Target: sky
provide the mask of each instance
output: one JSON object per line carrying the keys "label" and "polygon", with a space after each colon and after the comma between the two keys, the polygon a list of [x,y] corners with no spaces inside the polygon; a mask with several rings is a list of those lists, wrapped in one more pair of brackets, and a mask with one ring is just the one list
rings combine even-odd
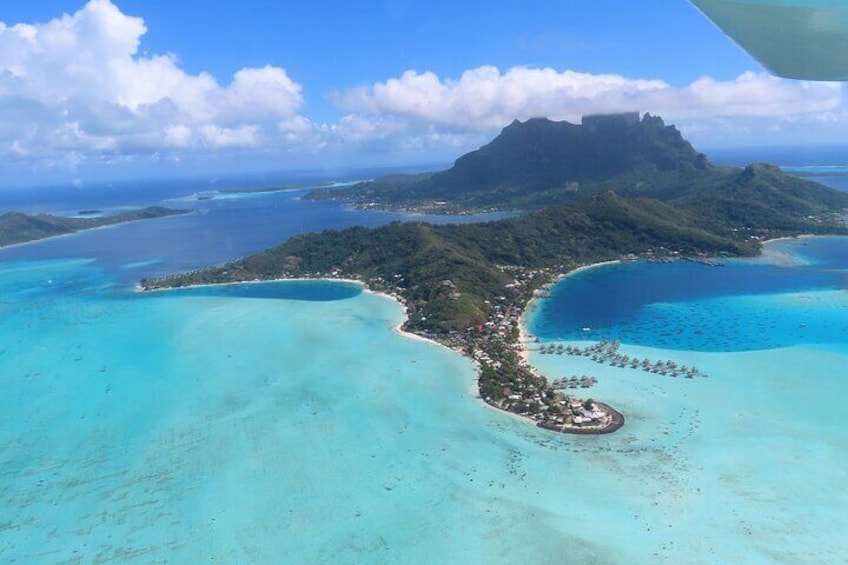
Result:
{"label": "sky", "polygon": [[588,113],[638,110],[663,116],[699,148],[848,142],[848,114],[841,84],[777,79],[766,72],[686,0],[499,0],[486,5],[476,0],[410,0],[350,1],[206,0],[8,0],[0,10],[0,185],[97,181],[145,176],[212,174],[230,172],[445,163],[485,143],[513,120],[541,116],[575,122]]}

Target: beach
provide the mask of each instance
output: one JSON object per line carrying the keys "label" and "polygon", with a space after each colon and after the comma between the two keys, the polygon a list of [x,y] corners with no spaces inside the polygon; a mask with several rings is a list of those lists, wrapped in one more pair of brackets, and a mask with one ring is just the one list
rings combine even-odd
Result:
{"label": "beach", "polygon": [[[481,404],[476,391],[476,368],[464,355],[392,332],[405,318],[398,302],[360,291],[338,300],[267,299],[276,293],[239,293],[237,285],[207,293],[115,293],[109,277],[90,262],[54,262],[5,269],[1,326],[7,347],[0,359],[4,390],[0,433],[8,463],[0,483],[8,499],[0,548],[3,559],[34,562],[46,553],[57,559],[83,557],[118,560],[132,553],[151,559],[286,560],[413,563],[428,559],[494,563],[541,562],[553,554],[594,562],[837,561],[845,551],[846,505],[841,398],[848,394],[837,370],[847,358],[844,344],[794,346],[738,352],[683,351],[625,342],[621,351],[642,358],[669,358],[710,371],[709,379],[688,380],[601,365],[586,357],[528,354],[543,374],[586,373],[599,377],[590,395],[622,411],[628,423],[614,434],[589,436],[554,433],[528,425],[528,420]],[[660,328],[680,320],[697,326],[716,316],[734,332],[757,337],[773,314],[790,317],[772,331],[820,342],[844,325],[845,297],[838,291],[810,291],[718,298],[649,310]],[[683,263],[676,265],[630,265],[591,270],[562,283],[592,289],[601,281],[655,272],[674,289],[690,270],[716,278],[737,268],[735,262],[721,269]],[[530,329],[561,296],[556,290],[523,319]],[[816,418],[802,418],[798,406],[815,406]],[[308,299],[312,283],[293,286]],[[579,330],[574,345],[592,345]],[[639,339],[655,335],[647,325]],[[566,342],[541,335],[543,343]],[[804,253],[816,252],[813,239]]]}
{"label": "beach", "polygon": [[91,227],[55,235],[47,236],[20,242],[0,245],[0,250],[5,250],[21,248],[35,244],[65,239],[71,236],[92,232],[106,230],[119,227],[127,223],[151,221],[177,217],[181,215],[185,215],[195,213],[194,211],[181,211],[175,214],[150,218],[143,218],[128,220],[121,222],[99,226]]}
{"label": "beach", "polygon": [[[520,355],[523,361],[530,363],[530,344],[535,342],[535,337],[529,332],[527,314],[536,308],[535,302],[540,299],[534,295],[523,308],[522,313],[519,319],[519,343],[521,347]],[[608,260],[581,266],[559,275],[549,285],[554,286],[564,279],[579,273],[606,266],[620,264],[622,260]]]}

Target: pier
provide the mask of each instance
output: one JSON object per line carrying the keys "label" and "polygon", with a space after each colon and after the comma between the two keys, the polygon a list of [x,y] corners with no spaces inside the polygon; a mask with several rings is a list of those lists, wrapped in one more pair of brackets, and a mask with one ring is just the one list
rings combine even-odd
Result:
{"label": "pier", "polygon": [[[619,353],[620,340],[609,341],[605,340],[592,345],[585,347],[558,344],[542,345],[538,348],[539,354],[554,355],[566,355],[587,357],[594,362],[621,368],[638,369],[654,374],[673,377],[682,377],[692,379],[698,377],[707,377],[707,374],[696,367],[679,364],[672,360],[657,360],[641,359]],[[560,384],[567,383],[568,388],[576,388],[571,386],[574,376],[570,379],[555,381]],[[582,386],[584,381],[580,379],[577,386]],[[592,384],[597,383],[596,378]]]}

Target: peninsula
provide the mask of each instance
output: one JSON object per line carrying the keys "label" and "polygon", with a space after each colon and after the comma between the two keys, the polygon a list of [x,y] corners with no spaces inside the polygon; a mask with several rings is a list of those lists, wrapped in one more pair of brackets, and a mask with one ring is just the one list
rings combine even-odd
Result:
{"label": "peninsula", "polygon": [[[585,120],[582,126],[537,119],[511,125],[489,145],[458,160],[454,168],[442,173],[365,184],[351,189],[320,193],[317,197],[345,198],[374,207],[421,206],[429,208],[441,201],[445,209],[467,210],[502,203],[494,207],[534,209],[522,216],[482,224],[442,225],[395,223],[373,229],[358,227],[297,236],[269,250],[217,267],[140,283],[144,290],[219,283],[311,277],[357,279],[374,290],[391,294],[407,307],[404,329],[458,350],[478,362],[480,397],[492,406],[531,418],[539,427],[569,433],[608,433],[622,426],[625,417],[604,403],[572,397],[565,389],[591,387],[592,378],[549,381],[524,360],[519,320],[529,300],[542,293],[558,277],[578,267],[603,261],[641,258],[664,261],[685,258],[708,262],[718,258],[756,255],[762,240],[805,233],[848,234],[844,219],[848,195],[792,176],[766,164],[737,169],[713,166],[659,118],[626,114]],[[581,353],[603,362],[628,363],[608,343]],[[641,366],[647,370],[674,371],[673,363],[645,362]]]}
{"label": "peninsula", "polygon": [[[7,212],[0,216],[0,247],[28,242],[126,222],[151,219],[188,213],[190,210],[180,210],[161,207],[147,207],[142,209],[125,212],[109,216],[91,217],[68,217],[45,214],[29,215],[17,212]],[[100,211],[80,211],[81,215],[88,216],[93,212]]]}

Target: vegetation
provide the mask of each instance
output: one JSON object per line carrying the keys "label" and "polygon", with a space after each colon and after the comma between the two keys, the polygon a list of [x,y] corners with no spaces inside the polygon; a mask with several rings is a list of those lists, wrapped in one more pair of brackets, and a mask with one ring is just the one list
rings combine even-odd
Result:
{"label": "vegetation", "polygon": [[713,201],[725,208],[709,218],[711,222],[720,219],[729,207],[741,204],[765,205],[777,210],[764,187],[776,183],[785,197],[801,196],[790,204],[805,206],[804,199],[829,199],[834,206],[848,207],[848,195],[837,193],[826,196],[821,185],[784,174],[777,168],[759,165],[743,170],[716,166],[689,144],[675,127],[666,125],[661,118],[648,115],[640,119],[638,114],[585,117],[582,125],[537,118],[522,122],[515,121],[488,145],[459,158],[451,169],[427,175],[394,175],[359,184],[344,190],[319,189],[310,193],[310,197],[344,199],[361,208],[395,208],[454,211],[475,209],[530,210],[564,203],[612,190],[621,196],[651,198],[673,204],[697,205],[696,199],[704,202],[699,210],[711,210]]}
{"label": "vegetation", "polygon": [[398,289],[413,314],[408,327],[438,335],[486,321],[491,311],[485,304],[504,294],[506,285],[514,282],[516,269],[565,271],[579,264],[618,258],[625,254],[743,255],[756,253],[757,247],[754,242],[735,240],[693,226],[689,215],[660,202],[640,199],[628,200],[609,192],[591,198],[505,220],[478,224],[436,226],[422,223],[394,223],[374,230],[359,227],[299,236],[269,250],[219,267],[176,276],[160,281],[142,281],[144,287],[192,285],[244,280],[330,275],[359,278],[376,287]]}
{"label": "vegetation", "polygon": [[187,213],[187,210],[178,210],[161,207],[148,207],[141,209],[122,213],[110,216],[81,218],[67,217],[43,214],[29,215],[16,212],[8,212],[0,216],[0,246],[22,243],[99,227],[140,220],[150,219]]}
{"label": "vegetation", "polygon": [[592,401],[573,401],[522,361],[517,347],[519,316],[533,294],[559,274],[586,263],[637,256],[652,259],[754,255],[763,239],[801,233],[848,233],[842,214],[848,206],[848,195],[786,175],[769,165],[753,165],[742,170],[714,167],[659,118],[626,115],[586,119],[581,126],[538,119],[511,125],[490,145],[458,159],[453,170],[427,175],[393,177],[356,187],[349,195],[385,203],[423,203],[423,208],[479,206],[540,208],[522,216],[488,223],[438,226],[419,223],[395,223],[375,229],[358,227],[299,236],[263,252],[220,266],[158,280],[141,280],[143,289],[241,281],[311,277],[357,278],[374,289],[389,292],[407,306],[405,329],[435,339],[474,358],[480,366],[479,385],[480,395],[494,406],[532,417],[544,428],[575,432],[590,414],[607,414],[591,433],[609,432],[623,425],[623,417],[608,406]]}

